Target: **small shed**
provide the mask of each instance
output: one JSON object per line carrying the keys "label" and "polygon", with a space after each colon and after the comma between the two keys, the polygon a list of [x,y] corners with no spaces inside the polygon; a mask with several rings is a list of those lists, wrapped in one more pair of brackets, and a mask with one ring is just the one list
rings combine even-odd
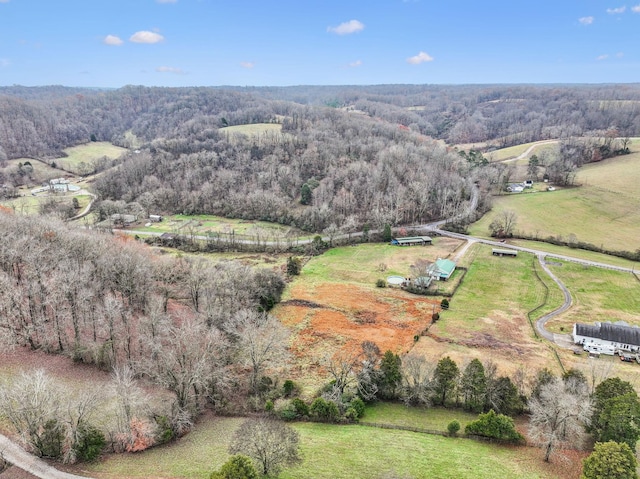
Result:
{"label": "small shed", "polygon": [[492,251],[492,255],[497,256],[509,256],[516,257],[517,255],[517,250],[505,249],[499,249],[493,248]]}
{"label": "small shed", "polygon": [[163,219],[164,218],[160,215],[149,215],[149,220],[152,222],[161,222]]}
{"label": "small shed", "polygon": [[415,236],[413,237],[407,237],[393,238],[390,244],[400,246],[410,246],[419,245],[423,246],[432,244],[432,238],[428,236]]}

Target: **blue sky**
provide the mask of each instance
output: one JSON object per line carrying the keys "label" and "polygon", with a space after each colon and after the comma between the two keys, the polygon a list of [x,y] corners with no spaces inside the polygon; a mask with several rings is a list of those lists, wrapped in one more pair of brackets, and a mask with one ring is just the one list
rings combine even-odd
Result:
{"label": "blue sky", "polygon": [[165,0],[0,0],[0,85],[56,85],[98,87],[120,87],[127,84],[157,86],[257,85],[261,86],[408,83],[427,84],[512,83],[585,83],[640,82],[640,0],[611,0],[537,0]]}

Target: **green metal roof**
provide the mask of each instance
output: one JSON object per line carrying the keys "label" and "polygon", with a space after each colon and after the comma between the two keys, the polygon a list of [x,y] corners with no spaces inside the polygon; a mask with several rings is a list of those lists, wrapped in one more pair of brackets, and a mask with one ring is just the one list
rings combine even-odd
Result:
{"label": "green metal roof", "polygon": [[452,274],[455,269],[456,265],[456,263],[450,260],[446,259],[438,259],[435,263],[438,270],[448,276]]}

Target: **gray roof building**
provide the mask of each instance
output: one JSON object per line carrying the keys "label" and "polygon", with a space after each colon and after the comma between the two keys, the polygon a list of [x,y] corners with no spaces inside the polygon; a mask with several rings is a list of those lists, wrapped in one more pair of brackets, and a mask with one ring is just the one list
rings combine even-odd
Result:
{"label": "gray roof building", "polygon": [[635,346],[640,346],[640,328],[617,323],[604,322],[591,325],[576,323],[574,329],[574,336],[598,339],[618,344],[623,344]]}

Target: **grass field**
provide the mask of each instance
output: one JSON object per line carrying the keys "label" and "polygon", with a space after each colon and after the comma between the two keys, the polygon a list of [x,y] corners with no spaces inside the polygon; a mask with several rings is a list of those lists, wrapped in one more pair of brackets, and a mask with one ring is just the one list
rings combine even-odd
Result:
{"label": "grass field", "polygon": [[132,229],[145,232],[168,232],[184,234],[205,235],[212,233],[235,234],[254,238],[258,237],[267,239],[271,238],[276,239],[311,238],[310,234],[294,228],[274,223],[260,221],[233,219],[209,215],[178,215],[163,216],[163,221],[156,223],[149,223],[149,226],[135,225]]}
{"label": "grass field", "polygon": [[557,143],[532,142],[499,149],[498,149],[485,154],[485,157],[489,159],[490,162],[498,162],[517,157],[526,152],[529,147],[534,146],[534,147],[530,154],[522,160],[524,164],[528,164],[528,158],[533,155],[540,155],[541,152],[545,150],[552,151],[557,150]]}
{"label": "grass field", "polygon": [[85,174],[93,170],[92,162],[101,158],[106,157],[110,159],[115,159],[122,155],[127,149],[116,146],[108,142],[91,142],[86,144],[65,149],[64,151],[68,156],[63,158],[59,158],[55,160],[56,165],[62,169],[80,175]]}
{"label": "grass field", "polygon": [[[401,477],[432,479],[468,478],[472,479],[495,478],[498,470],[502,479],[521,478],[525,479],[571,477],[566,474],[567,464],[562,468],[544,463],[539,450],[522,447],[503,447],[462,439],[456,439],[397,430],[374,429],[355,425],[347,426],[307,423],[296,423],[292,425],[300,435],[302,464],[284,470],[280,477],[284,479],[375,479],[391,473]],[[227,448],[231,435],[241,422],[239,418],[217,418],[211,417],[201,422],[195,430],[174,444],[131,455],[112,456],[97,464],[84,466],[80,472],[102,479],[121,477],[186,478],[205,478],[228,459]],[[556,469],[564,469],[561,476]]]}
{"label": "grass field", "polygon": [[420,428],[446,432],[448,424],[455,419],[460,423],[462,432],[468,423],[477,419],[478,415],[465,412],[461,410],[438,408],[408,407],[398,403],[378,402],[367,406],[365,413],[361,420],[363,422],[387,424],[396,426]]}
{"label": "grass field", "polygon": [[[535,363],[535,368],[549,367],[554,369],[558,367],[545,344],[535,337],[526,313],[545,302],[545,288],[534,272],[534,255],[519,253],[516,258],[492,256],[490,246],[476,244],[467,253],[473,261],[460,287],[450,301],[450,309],[440,313],[440,320],[429,329],[429,334],[420,338],[411,351],[425,356],[435,362],[447,354],[462,367],[472,359],[477,358],[483,361],[491,360],[497,364],[502,374],[512,373],[519,368],[531,368]],[[549,283],[551,294],[545,309],[554,309],[562,304],[562,298],[554,284]]]}
{"label": "grass field", "polygon": [[615,271],[584,266],[565,262],[549,266],[556,276],[565,284],[572,294],[574,304],[570,310],[548,323],[548,329],[555,332],[570,332],[575,322],[589,323],[597,321],[625,321],[631,325],[640,326],[640,283],[632,274]]}
{"label": "grass field", "polygon": [[560,188],[555,191],[494,197],[494,206],[492,211],[470,227],[469,233],[476,236],[488,236],[488,226],[498,212],[507,209],[514,210],[518,216],[516,230],[523,234],[545,238],[549,236],[560,237],[566,240],[573,239],[614,250],[636,251],[640,246],[640,210],[637,206],[640,199],[640,193],[637,187],[640,181],[640,152],[635,141],[632,145],[632,154],[622,156],[586,165],[577,171],[576,184],[580,187]]}
{"label": "grass field", "polygon": [[494,198],[493,210],[469,228],[469,234],[476,236],[488,236],[488,225],[501,210],[514,210],[517,215],[517,223],[515,227],[517,234],[523,234],[542,239],[551,236],[569,240],[580,241],[613,250],[636,251],[640,246],[640,211],[637,207],[637,201],[633,201],[627,194],[608,191],[599,187],[586,185],[581,187],[561,189],[551,192],[502,196]]}
{"label": "grass field", "polygon": [[[33,214],[39,214],[40,204],[51,199],[51,196],[33,196],[29,195],[7,200],[0,201],[1,205],[11,208],[15,213],[28,215]],[[56,201],[71,204],[73,198],[77,198],[80,206],[79,212],[88,205],[91,199],[90,195],[75,195],[67,193],[68,194],[58,194],[54,197]]]}
{"label": "grass field", "polygon": [[538,250],[542,250],[561,255],[569,256],[601,263],[609,264],[623,267],[640,269],[640,263],[622,258],[580,249],[563,247],[539,241],[535,241],[515,239],[511,239],[507,242],[514,245]]}
{"label": "grass field", "polygon": [[282,133],[282,125],[278,123],[257,123],[253,124],[237,125],[221,128],[220,128],[218,132],[229,135],[229,139],[233,140],[235,136],[241,135],[253,138],[258,140],[273,141],[278,142],[286,138],[293,138],[289,133]]}

